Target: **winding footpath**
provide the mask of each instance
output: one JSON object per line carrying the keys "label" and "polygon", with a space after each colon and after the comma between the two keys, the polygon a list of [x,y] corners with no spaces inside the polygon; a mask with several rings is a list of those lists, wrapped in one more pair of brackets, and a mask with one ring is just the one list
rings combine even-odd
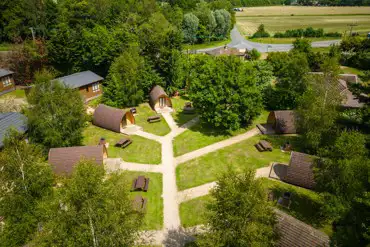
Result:
{"label": "winding footpath", "polygon": [[[250,50],[255,49],[259,51],[260,52],[278,52],[288,51],[292,49],[294,45],[290,44],[268,44],[253,42],[248,40],[242,35],[240,33],[236,27],[236,25],[231,31],[230,35],[231,37],[231,41],[227,46],[231,48],[244,49]],[[329,47],[334,44],[339,44],[341,40],[330,40],[328,41],[321,41],[313,42],[311,43],[312,47],[316,48],[319,47]],[[200,49],[196,51],[198,52],[206,52],[220,47],[214,47],[212,48]]]}
{"label": "winding footpath", "polygon": [[[235,136],[223,141],[218,142],[175,158],[173,151],[173,138],[182,133],[199,121],[198,117],[191,120],[182,126],[177,126],[170,113],[161,113],[171,129],[171,132],[165,136],[159,136],[142,131],[138,131],[136,134],[149,139],[159,142],[162,147],[162,162],[160,165],[148,164],[141,164],[122,161],[120,158],[109,158],[104,161],[109,170],[123,170],[161,173],[163,178],[163,209],[164,221],[162,230],[144,231],[139,234],[138,245],[157,245],[174,247],[183,246],[186,242],[193,241],[193,234],[202,230],[198,227],[189,228],[185,229],[181,227],[180,215],[179,210],[179,205],[183,202],[209,194],[211,190],[216,186],[216,182],[209,183],[182,191],[178,191],[176,180],[176,166],[187,161],[218,150],[242,141],[259,134],[259,131],[255,128],[241,135]],[[270,170],[270,166],[256,170],[256,177],[267,176]]]}

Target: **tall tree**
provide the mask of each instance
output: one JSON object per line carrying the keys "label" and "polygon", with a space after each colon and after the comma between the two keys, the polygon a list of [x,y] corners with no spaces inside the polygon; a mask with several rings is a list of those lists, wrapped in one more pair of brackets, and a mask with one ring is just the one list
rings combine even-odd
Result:
{"label": "tall tree", "polygon": [[200,237],[199,246],[215,246],[219,247],[228,246],[273,246],[278,237],[275,226],[276,220],[272,207],[267,200],[267,194],[260,179],[255,179],[255,172],[251,170],[247,170],[243,173],[239,174],[231,170],[221,176],[216,187],[211,193],[214,200],[208,206],[208,221],[209,231],[204,235]]}
{"label": "tall tree", "polygon": [[332,62],[328,61],[327,65],[323,67],[325,73],[317,75],[311,75],[311,82],[306,92],[302,96],[299,101],[298,113],[299,117],[297,122],[299,130],[302,134],[302,137],[307,148],[314,152],[318,151],[319,148],[325,146],[331,140],[330,136],[335,132],[335,123],[338,117],[339,111],[339,107],[343,99],[340,90],[338,79],[338,71],[332,68],[332,63],[335,68],[337,66],[336,61]]}
{"label": "tall tree", "polygon": [[260,91],[257,86],[256,72],[252,64],[243,62],[239,58],[230,56],[231,57],[220,56],[222,57],[199,56],[194,60],[192,76],[189,96],[198,110],[202,119],[215,127],[223,128],[229,130],[235,130],[246,124],[259,114],[262,109],[262,96]]}
{"label": "tall tree", "polygon": [[4,148],[0,153],[0,199],[0,214],[4,219],[4,225],[0,231],[0,246],[24,246],[31,238],[35,231],[36,233],[40,217],[37,210],[38,205],[43,199],[43,198],[51,193],[52,189],[53,178],[51,168],[45,161],[42,154],[41,149],[34,145],[25,143],[23,136],[14,130],[11,130],[4,142]]}
{"label": "tall tree", "polygon": [[35,84],[27,98],[30,105],[26,111],[26,115],[28,118],[29,136],[31,141],[42,144],[45,148],[60,147],[66,147],[70,146],[81,145],[82,139],[82,133],[86,118],[85,110],[82,97],[77,90],[68,88],[57,81],[52,81],[53,75],[47,71],[43,71],[35,75]]}
{"label": "tall tree", "polygon": [[127,182],[124,174],[113,173],[107,177],[103,166],[99,166],[87,160],[80,162],[76,167],[71,177],[64,179],[63,185],[55,190],[55,194],[51,201],[46,202],[44,208],[46,215],[43,225],[43,229],[35,238],[34,243],[37,246],[95,246],[133,246],[137,236],[136,233],[141,223],[142,214],[133,210],[132,205],[127,192]]}
{"label": "tall tree", "polygon": [[195,15],[191,13],[188,13],[184,15],[183,24],[182,28],[184,36],[184,42],[189,43],[195,43],[197,39],[196,35],[197,35],[198,28],[199,24],[199,20]]}

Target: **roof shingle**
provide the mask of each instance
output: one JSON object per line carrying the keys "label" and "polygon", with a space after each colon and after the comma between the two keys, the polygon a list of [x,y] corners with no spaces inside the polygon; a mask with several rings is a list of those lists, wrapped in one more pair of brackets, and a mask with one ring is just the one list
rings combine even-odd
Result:
{"label": "roof shingle", "polygon": [[296,152],[292,152],[289,164],[286,174],[282,179],[285,182],[299,186],[310,189],[313,189],[315,185],[314,175],[313,171],[314,157],[304,153]]}
{"label": "roof shingle", "polygon": [[6,135],[8,130],[13,127],[14,128],[19,132],[24,134],[27,130],[27,119],[23,114],[16,112],[10,112],[8,113],[0,113],[0,148],[4,147],[3,146],[3,141]]}
{"label": "roof shingle", "polygon": [[54,79],[53,81],[58,81],[62,82],[65,86],[72,88],[78,88],[103,80],[104,78],[90,71],[84,71],[82,72],[76,73],[66,76]]}

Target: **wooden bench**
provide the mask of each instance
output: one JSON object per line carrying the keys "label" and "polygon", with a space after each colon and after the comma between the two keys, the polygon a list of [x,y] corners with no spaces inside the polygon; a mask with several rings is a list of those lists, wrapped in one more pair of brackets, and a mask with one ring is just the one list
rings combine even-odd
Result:
{"label": "wooden bench", "polygon": [[122,138],[124,139],[120,139],[115,145],[117,147],[125,148],[126,147],[132,143],[132,140],[128,138]]}
{"label": "wooden bench", "polygon": [[285,207],[289,209],[291,204],[291,197],[293,195],[289,192],[284,192],[282,197],[279,198],[277,202],[279,205]]}
{"label": "wooden bench", "polygon": [[147,192],[148,191],[149,183],[149,178],[147,178],[143,176],[138,176],[138,178],[134,179],[132,184],[132,188],[131,191],[143,191]]}
{"label": "wooden bench", "polygon": [[137,195],[133,201],[133,208],[137,211],[145,211],[147,203],[147,199],[142,197],[143,196],[138,195],[138,197]]}
{"label": "wooden bench", "polygon": [[260,142],[254,145],[260,153],[261,152],[267,151],[271,151],[273,150],[272,145],[268,142],[264,140],[261,140]]}
{"label": "wooden bench", "polygon": [[161,117],[158,115],[156,116],[154,116],[148,117],[147,121],[150,123],[158,122],[161,121]]}

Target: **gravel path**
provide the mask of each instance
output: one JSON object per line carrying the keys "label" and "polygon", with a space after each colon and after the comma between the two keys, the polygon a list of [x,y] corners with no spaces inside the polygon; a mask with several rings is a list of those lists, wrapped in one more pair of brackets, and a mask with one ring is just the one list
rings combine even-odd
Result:
{"label": "gravel path", "polygon": [[243,134],[235,136],[223,141],[218,142],[200,149],[191,152],[178,157],[175,160],[177,165],[196,158],[204,155],[208,153],[213,152],[226,147],[240,142],[250,138],[261,133],[260,132],[257,128],[255,128]]}

